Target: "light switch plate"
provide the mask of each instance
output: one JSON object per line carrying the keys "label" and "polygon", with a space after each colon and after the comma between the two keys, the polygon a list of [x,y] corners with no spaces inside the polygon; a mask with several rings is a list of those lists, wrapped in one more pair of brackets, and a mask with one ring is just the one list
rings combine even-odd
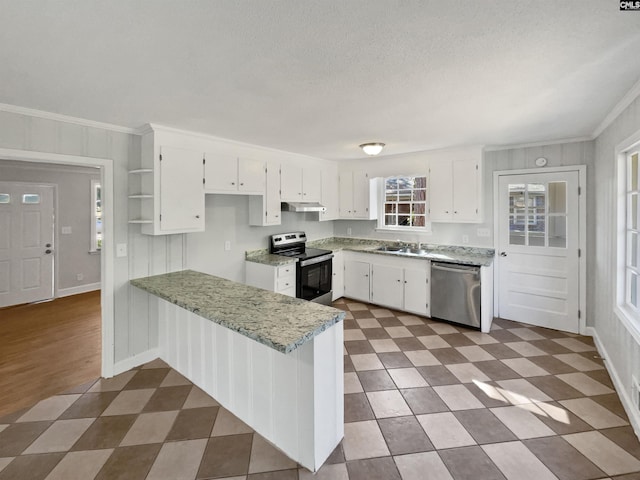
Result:
{"label": "light switch plate", "polygon": [[72,227],[70,226],[62,226],[61,229],[61,233],[64,234],[72,234]]}
{"label": "light switch plate", "polygon": [[226,240],[224,244],[224,247],[225,251],[230,251],[231,249],[231,242],[228,240]]}
{"label": "light switch plate", "polygon": [[487,228],[478,228],[477,231],[477,236],[480,237],[490,237],[490,230]]}
{"label": "light switch plate", "polygon": [[126,257],[127,255],[127,244],[125,243],[120,243],[116,245],[116,256],[119,257]]}

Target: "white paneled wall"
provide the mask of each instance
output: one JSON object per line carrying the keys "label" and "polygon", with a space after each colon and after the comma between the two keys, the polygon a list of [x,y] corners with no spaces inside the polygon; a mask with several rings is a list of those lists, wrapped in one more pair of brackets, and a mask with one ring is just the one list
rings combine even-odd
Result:
{"label": "white paneled wall", "polygon": [[339,322],[288,354],[284,354],[140,289],[140,295],[148,296],[151,303],[157,306],[157,315],[160,325],[158,354],[163,360],[214,398],[222,405],[279,448],[291,458],[312,471],[318,470],[344,436],[343,385],[343,323]]}
{"label": "white paneled wall", "polygon": [[[420,240],[431,243],[462,245],[462,236],[468,236],[470,245],[490,248],[494,247],[493,238],[493,171],[535,168],[535,159],[542,156],[548,158],[548,167],[572,165],[587,165],[587,198],[590,211],[594,204],[594,196],[589,193],[593,191],[593,142],[589,141],[491,151],[485,151],[483,158],[483,190],[484,222],[480,224],[461,224],[433,223],[432,233],[427,236],[420,235]],[[438,151],[432,152],[421,152],[403,155],[345,162],[346,168],[369,170],[375,176],[426,173],[426,160],[431,157],[438,158]],[[389,233],[376,231],[376,221],[351,221],[343,220],[335,222],[335,235],[340,236],[347,236],[347,229],[350,228],[354,237],[366,237],[392,240],[399,238],[413,242],[417,240],[417,235],[398,232]],[[490,237],[478,237],[477,232],[478,228],[490,230]],[[590,227],[588,234],[587,245],[592,245],[594,227]]]}
{"label": "white paneled wall", "polygon": [[113,159],[114,181],[114,217],[111,222],[115,243],[128,243],[129,258],[114,258],[114,349],[117,372],[137,363],[134,357],[157,347],[157,322],[149,322],[148,305],[133,293],[136,289],[129,286],[128,281],[133,278],[183,269],[183,239],[181,235],[161,237],[142,236],[139,231],[140,226],[128,226],[128,170],[138,165],[140,160],[140,138],[135,135],[21,114],[0,111],[0,148],[4,148],[101,158]]}
{"label": "white paneled wall", "polygon": [[[592,228],[597,229],[595,235],[595,247],[592,253],[593,261],[593,268],[590,272],[592,281],[592,318],[597,341],[606,357],[607,365],[614,378],[618,391],[628,407],[632,404],[632,375],[640,380],[640,345],[618,318],[613,309],[616,301],[617,227],[617,181],[615,149],[617,145],[640,130],[640,97],[638,97],[595,139],[595,192],[592,207]],[[636,433],[640,434],[640,413],[637,408],[631,407],[628,411],[632,412]]]}

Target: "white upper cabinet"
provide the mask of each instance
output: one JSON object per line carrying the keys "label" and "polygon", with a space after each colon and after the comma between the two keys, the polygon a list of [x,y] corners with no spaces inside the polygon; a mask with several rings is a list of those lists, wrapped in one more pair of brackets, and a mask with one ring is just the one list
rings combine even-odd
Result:
{"label": "white upper cabinet", "polygon": [[265,192],[265,162],[260,160],[240,157],[238,160],[238,188],[239,192],[260,194]]}
{"label": "white upper cabinet", "polygon": [[301,167],[289,164],[283,164],[280,171],[281,183],[281,200],[284,202],[320,202],[321,198],[321,172],[319,168],[313,167]]}
{"label": "white upper cabinet", "polygon": [[335,220],[339,218],[339,180],[337,170],[329,168],[323,168],[321,174],[321,204],[325,207],[325,211],[319,213],[319,220],[322,221]]}
{"label": "white upper cabinet", "polygon": [[265,162],[259,160],[247,158],[239,158],[235,155],[207,152],[204,154],[205,160],[205,193],[228,193],[251,194],[262,195],[265,191]]}
{"label": "white upper cabinet", "polygon": [[141,232],[150,235],[162,235],[205,231],[205,209],[203,185],[203,152],[159,144],[154,138],[153,132],[143,136],[142,145],[142,171],[150,172],[143,182],[144,195],[131,195],[132,201],[142,202],[139,207],[141,216],[130,223],[141,223]]}
{"label": "white upper cabinet", "polygon": [[377,218],[377,204],[375,188],[371,188],[370,181],[368,173],[360,171],[342,171],[339,175],[339,218],[344,219],[361,219],[372,220]]}
{"label": "white upper cabinet", "polygon": [[430,221],[435,222],[464,223],[476,223],[482,221],[481,200],[481,158],[463,158],[436,160],[431,160],[429,166],[429,207]]}
{"label": "white upper cabinet", "polygon": [[205,223],[205,209],[202,182],[203,175],[202,156],[200,152],[163,146],[161,147],[160,174],[160,231],[171,233],[194,231],[204,231]]}
{"label": "white upper cabinet", "polygon": [[249,202],[249,224],[256,226],[281,225],[281,208],[280,185],[280,166],[278,162],[268,161],[264,172],[266,183],[265,194],[262,196],[251,196]]}

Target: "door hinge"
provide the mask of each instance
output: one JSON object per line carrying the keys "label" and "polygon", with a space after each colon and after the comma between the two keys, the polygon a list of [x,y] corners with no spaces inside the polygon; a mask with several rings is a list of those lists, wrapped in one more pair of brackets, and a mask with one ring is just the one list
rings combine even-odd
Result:
{"label": "door hinge", "polygon": [[429,279],[427,277],[426,281],[427,285],[429,283]]}
{"label": "door hinge", "polygon": [[478,213],[478,209],[477,208],[475,212],[476,212],[477,215]]}
{"label": "door hinge", "polygon": [[160,217],[160,221],[162,221],[162,216],[160,213],[159,219]]}
{"label": "door hinge", "polygon": [[479,168],[477,164],[476,163],[475,169],[478,170]]}
{"label": "door hinge", "polygon": [[204,157],[203,158],[202,162],[203,164],[204,166],[206,163],[206,161]]}
{"label": "door hinge", "polygon": [[162,161],[162,154],[159,155],[159,160]]}
{"label": "door hinge", "polygon": [[578,190],[578,195],[581,195],[581,188],[579,185]]}
{"label": "door hinge", "polygon": [[266,166],[265,168],[265,173],[269,172],[268,171],[268,169]]}
{"label": "door hinge", "polygon": [[578,319],[582,318],[581,317],[581,310],[578,310]]}
{"label": "door hinge", "polygon": [[205,184],[205,178],[203,176],[202,182],[204,186]]}
{"label": "door hinge", "polygon": [[578,249],[578,256],[580,259],[581,255],[581,249]]}

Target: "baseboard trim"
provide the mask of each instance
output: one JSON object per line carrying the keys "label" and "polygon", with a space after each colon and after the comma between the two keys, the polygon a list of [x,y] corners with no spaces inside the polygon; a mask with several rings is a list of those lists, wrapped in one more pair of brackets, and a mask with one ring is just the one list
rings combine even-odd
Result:
{"label": "baseboard trim", "polygon": [[607,361],[609,357],[607,352],[594,327],[587,327],[588,334],[592,336],[595,344],[600,354],[604,359],[605,366],[613,382],[615,389],[628,416],[632,427],[637,437],[640,439],[640,413],[634,407],[633,401],[630,397],[628,392],[613,365]]}
{"label": "baseboard trim", "polygon": [[138,354],[115,363],[113,370],[113,374],[114,376],[127,371],[131,369],[152,361],[159,358],[159,348],[154,348]]}
{"label": "baseboard trim", "polygon": [[78,294],[85,293],[92,291],[99,290],[101,289],[101,281],[96,283],[88,284],[63,289],[59,289],[57,293],[57,298],[65,297]]}

